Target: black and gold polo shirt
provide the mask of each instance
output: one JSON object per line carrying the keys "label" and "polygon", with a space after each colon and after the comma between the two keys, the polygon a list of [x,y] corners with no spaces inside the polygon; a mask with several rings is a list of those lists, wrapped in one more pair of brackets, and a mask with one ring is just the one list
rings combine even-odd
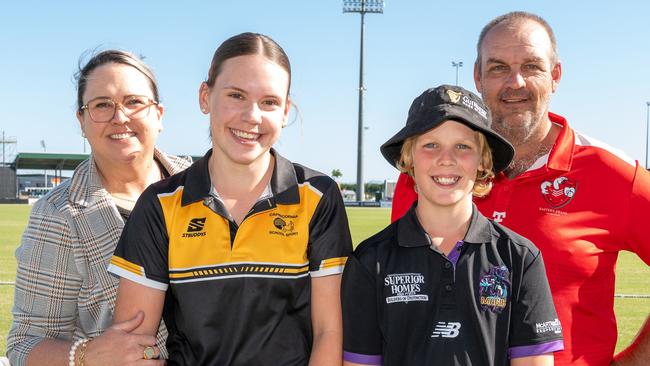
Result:
{"label": "black and gold polo shirt", "polygon": [[185,171],[148,187],[142,195],[128,220],[108,270],[142,285],[167,291],[163,316],[169,330],[167,345],[169,352],[168,365],[307,365],[311,351],[312,333],[310,313],[311,278],[341,273],[352,247],[347,218],[339,189],[331,178],[285,159],[272,149],[275,165],[270,186],[272,194],[263,196],[254,206],[239,226],[232,220],[219,199],[210,194],[211,186],[208,170],[208,162],[211,151]]}

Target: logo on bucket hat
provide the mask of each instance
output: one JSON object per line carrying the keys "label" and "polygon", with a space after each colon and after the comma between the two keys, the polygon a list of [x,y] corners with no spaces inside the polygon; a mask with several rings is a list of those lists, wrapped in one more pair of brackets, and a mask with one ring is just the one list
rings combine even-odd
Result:
{"label": "logo on bucket hat", "polygon": [[382,154],[391,165],[395,166],[399,160],[404,139],[422,134],[436,127],[449,120],[457,121],[476,131],[483,133],[492,152],[495,173],[502,171],[509,165],[514,155],[514,149],[510,143],[491,129],[491,120],[486,106],[478,96],[461,87],[448,85],[443,85],[426,90],[414,100],[409,110],[406,124],[401,130],[382,145],[380,149]]}
{"label": "logo on bucket hat", "polygon": [[462,93],[454,91],[450,89],[447,89],[446,92],[450,99],[453,103],[458,103],[459,100],[462,95]]}

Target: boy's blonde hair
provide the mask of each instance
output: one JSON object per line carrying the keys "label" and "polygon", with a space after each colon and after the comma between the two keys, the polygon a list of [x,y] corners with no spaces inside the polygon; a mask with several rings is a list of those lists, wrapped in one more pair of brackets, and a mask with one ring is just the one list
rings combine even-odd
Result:
{"label": "boy's blonde hair", "polygon": [[[477,170],[477,175],[472,192],[473,196],[480,197],[486,196],[490,191],[492,187],[492,181],[494,177],[492,154],[491,150],[485,136],[481,132],[475,131],[478,136],[479,145],[479,149],[481,156],[481,165],[483,169]],[[412,149],[417,139],[420,135],[416,135],[405,139],[401,148],[400,159],[396,162],[396,166],[401,172],[405,173],[414,178]]]}

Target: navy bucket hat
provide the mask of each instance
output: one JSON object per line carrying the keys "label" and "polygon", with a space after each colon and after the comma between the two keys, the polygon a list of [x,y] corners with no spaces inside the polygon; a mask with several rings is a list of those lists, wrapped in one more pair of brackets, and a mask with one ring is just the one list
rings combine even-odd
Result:
{"label": "navy bucket hat", "polygon": [[396,166],[400,158],[403,141],[410,137],[422,134],[440,125],[447,120],[456,121],[484,134],[492,153],[495,174],[508,167],[514,155],[514,148],[507,140],[491,129],[491,118],[487,108],[478,96],[461,87],[445,85],[434,88],[428,89],[415,99],[410,107],[405,127],[383,144],[380,149],[381,153],[391,165]]}

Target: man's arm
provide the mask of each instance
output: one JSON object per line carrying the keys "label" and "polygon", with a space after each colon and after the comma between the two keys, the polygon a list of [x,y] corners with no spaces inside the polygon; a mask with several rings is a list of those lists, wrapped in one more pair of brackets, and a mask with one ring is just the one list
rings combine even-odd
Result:
{"label": "man's arm", "polygon": [[[650,173],[637,162],[634,179],[632,186],[630,197],[630,207],[625,221],[628,225],[622,230],[626,235],[626,247],[622,249],[636,253],[646,264],[650,266],[650,237],[647,227],[647,218],[646,214],[650,209]],[[650,314],[641,328],[635,339],[626,349],[615,356],[612,365],[648,365],[648,360],[650,360]]]}
{"label": "man's arm", "polygon": [[312,288],[311,303],[311,313],[313,329],[313,345],[309,365],[341,365],[342,359],[342,347],[343,331],[341,311],[340,292],[341,274],[321,277],[315,277],[311,279]]}
{"label": "man's arm", "polygon": [[638,366],[647,365],[650,358],[650,315],[649,315],[633,342],[624,350],[615,356],[612,365],[621,366]]}

